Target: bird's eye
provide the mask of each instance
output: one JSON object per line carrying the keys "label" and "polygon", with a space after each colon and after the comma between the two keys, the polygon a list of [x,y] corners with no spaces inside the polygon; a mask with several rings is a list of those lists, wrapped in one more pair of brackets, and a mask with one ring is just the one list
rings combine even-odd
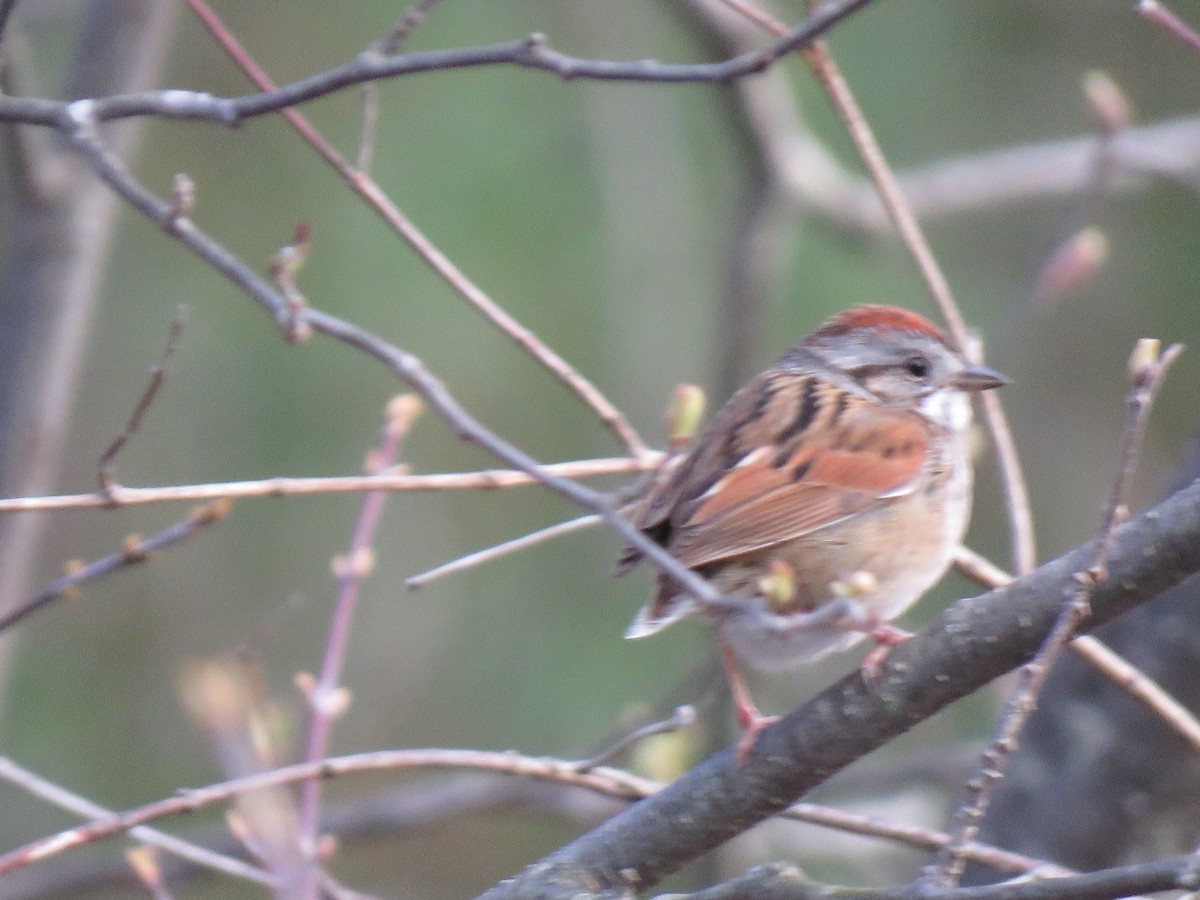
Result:
{"label": "bird's eye", "polygon": [[931,363],[926,357],[917,355],[909,358],[903,364],[906,371],[915,378],[923,379],[929,376],[931,369]]}

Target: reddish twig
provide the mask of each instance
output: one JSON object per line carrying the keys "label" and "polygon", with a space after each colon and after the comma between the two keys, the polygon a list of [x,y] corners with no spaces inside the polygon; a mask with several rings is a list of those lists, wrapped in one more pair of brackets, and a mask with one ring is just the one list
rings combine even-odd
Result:
{"label": "reddish twig", "polygon": [[[332,723],[345,710],[348,694],[339,685],[346,655],[350,632],[362,582],[372,567],[371,543],[388,493],[381,491],[371,491],[364,495],[359,518],[354,530],[347,555],[338,565],[339,590],[333,607],[327,641],[319,676],[306,692],[310,713],[304,761],[315,762],[326,756]],[[420,401],[412,395],[401,395],[389,404],[378,447],[371,456],[368,468],[376,472],[393,466],[406,436],[421,409]],[[315,846],[319,826],[321,787],[319,780],[313,779],[302,784],[300,803],[300,839],[310,849]]]}
{"label": "reddish twig", "polygon": [[252,792],[318,778],[324,779],[356,772],[413,769],[469,769],[506,773],[582,787],[625,799],[638,799],[654,792],[659,784],[618,770],[601,767],[587,772],[579,772],[574,763],[554,759],[529,757],[507,752],[429,749],[377,751],[282,767],[187,791],[137,808],[101,818],[30,843],[0,856],[0,877],[17,869],[83,845],[122,834],[134,827],[189,812]]}
{"label": "reddish twig", "polygon": [[1161,26],[1189,46],[1192,50],[1200,52],[1200,35],[1179,17],[1157,0],[1139,0],[1137,8],[1139,13],[1149,21]]}
{"label": "reddish twig", "polygon": [[[1147,675],[1098,639],[1090,635],[1081,635],[1070,640],[1070,649],[1145,706],[1191,745],[1200,755],[1200,721],[1184,706]],[[1013,577],[982,557],[965,548],[960,548],[954,561],[959,570],[982,585],[993,588],[1003,587],[1013,582]]]}

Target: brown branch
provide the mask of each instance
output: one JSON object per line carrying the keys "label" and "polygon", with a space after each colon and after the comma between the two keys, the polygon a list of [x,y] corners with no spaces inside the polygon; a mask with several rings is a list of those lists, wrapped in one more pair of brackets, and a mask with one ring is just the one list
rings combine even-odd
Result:
{"label": "brown branch", "polygon": [[[106,492],[0,499],[0,514],[35,510],[102,509],[170,502],[249,498],[306,496],[316,494],[353,493],[378,490],[391,491],[488,490],[538,484],[537,477],[519,470],[495,469],[483,471],[419,475],[391,473],[373,475],[306,477],[276,477],[258,480],[139,488],[116,485]],[[542,465],[542,469],[552,474],[572,479],[612,475],[637,474],[654,470],[663,459],[660,453],[641,461],[626,457],[583,460]]]}

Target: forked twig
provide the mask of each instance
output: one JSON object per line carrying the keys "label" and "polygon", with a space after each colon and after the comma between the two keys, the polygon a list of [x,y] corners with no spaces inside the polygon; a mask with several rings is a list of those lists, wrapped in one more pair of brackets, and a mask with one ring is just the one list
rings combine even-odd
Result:
{"label": "forked twig", "polygon": [[[145,826],[135,826],[128,831],[130,837],[146,845],[155,847],[189,861],[196,865],[255,882],[270,885],[275,881],[270,874],[239,859],[210,850],[179,837]],[[0,778],[9,783],[61,809],[86,818],[95,819],[113,816],[114,812],[41,777],[4,756],[0,756]]]}
{"label": "forked twig", "polygon": [[[471,281],[391,200],[367,173],[350,165],[297,108],[280,110],[289,123],[379,216],[439,275],[458,293],[535,360],[553,373],[581,398],[628,449],[632,456],[640,458],[651,452],[645,442],[616,406],[589,380]],[[277,87],[204,0],[188,0],[189,5],[242,71],[264,91],[275,91]]]}
{"label": "forked twig", "polygon": [[1037,697],[1054,661],[1090,612],[1090,594],[1096,583],[1108,577],[1106,569],[1114,529],[1129,516],[1125,501],[1144,435],[1149,411],[1169,368],[1184,348],[1175,343],[1162,351],[1160,342],[1143,338],[1136,345],[1128,365],[1132,382],[1120,446],[1117,470],[1094,547],[1090,566],[1076,575],[1077,588],[1067,595],[1062,611],[1035,657],[1021,668],[1017,685],[1010,696],[990,747],[984,753],[980,773],[967,784],[967,799],[956,812],[950,827],[951,840],[938,852],[934,867],[923,877],[926,882],[943,890],[957,886],[967,862],[960,849],[975,837],[995,786],[1002,779],[1024,724],[1036,706]]}

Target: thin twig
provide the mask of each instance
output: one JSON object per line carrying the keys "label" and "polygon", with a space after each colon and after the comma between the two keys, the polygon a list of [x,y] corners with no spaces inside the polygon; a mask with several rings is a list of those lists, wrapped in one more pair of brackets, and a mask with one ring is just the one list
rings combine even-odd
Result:
{"label": "thin twig", "polygon": [[967,862],[960,848],[975,837],[995,786],[1002,779],[1025,722],[1036,707],[1037,698],[1053,663],[1090,611],[1090,596],[1096,583],[1107,578],[1107,561],[1116,527],[1129,516],[1125,501],[1136,465],[1150,409],[1169,368],[1184,348],[1176,343],[1161,351],[1158,341],[1139,340],[1130,359],[1131,385],[1120,446],[1117,470],[1093,551],[1091,565],[1076,574],[1076,588],[1067,595],[1063,609],[1036,656],[1020,670],[1018,682],[1009,698],[991,746],[984,753],[979,774],[967,783],[967,800],[957,809],[949,830],[953,838],[938,852],[934,867],[924,876],[925,882],[944,890],[957,885]]}
{"label": "thin twig", "polygon": [[[379,87],[374,81],[363,84],[362,97],[362,121],[355,167],[358,172],[365,173],[369,170],[374,151],[379,109]],[[372,50],[384,55],[394,55],[400,51],[408,36],[422,21],[438,0],[419,0],[408,7],[387,35],[373,46]]]}
{"label": "thin twig", "polygon": [[[345,661],[351,627],[362,584],[373,564],[370,547],[388,493],[381,491],[365,493],[347,554],[340,567],[338,593],[333,606],[326,645],[318,678],[307,692],[310,712],[304,761],[315,762],[327,755],[329,737],[334,720],[345,711],[347,693],[339,685]],[[371,456],[369,469],[378,471],[394,465],[406,437],[421,409],[420,402],[413,395],[401,395],[389,404],[377,448]],[[314,779],[302,784],[300,802],[300,839],[307,848],[315,847],[320,817],[321,782]]]}
{"label": "thin twig", "polygon": [[[183,839],[146,826],[137,826],[128,831],[130,837],[144,844],[158,848],[207,869],[219,871],[232,876],[269,885],[274,881],[270,874],[241,860],[210,850]],[[0,778],[9,783],[59,808],[86,818],[95,819],[113,816],[114,812],[41,777],[17,764],[8,757],[0,756]]]}
{"label": "thin twig", "polygon": [[1139,863],[1070,876],[1021,878],[989,885],[950,889],[933,893],[921,885],[878,888],[848,888],[814,881],[791,863],[774,863],[757,866],[744,874],[708,888],[685,894],[658,895],[657,900],[743,900],[750,897],[783,900],[925,900],[936,897],[940,900],[1115,900],[1119,898],[1139,899],[1139,895],[1156,894],[1163,891],[1195,888],[1200,881],[1195,859],[1186,855],[1147,863]]}
{"label": "thin twig", "polygon": [[1200,52],[1200,35],[1178,16],[1157,0],[1139,0],[1138,11],[1144,18],[1156,24],[1161,26],[1188,45],[1192,50]]}
{"label": "thin twig", "polygon": [[470,769],[505,773],[582,787],[624,799],[639,799],[655,791],[661,785],[619,770],[602,767],[586,772],[578,772],[574,763],[554,759],[523,756],[515,753],[436,749],[369,752],[282,767],[191,790],[130,810],[98,818],[87,823],[32,842],[0,856],[0,876],[79,846],[122,834],[136,826],[189,812],[255,791],[317,778],[328,778],[359,772],[414,769]]}
{"label": "thin twig", "polygon": [[[107,492],[0,499],[0,514],[36,510],[92,509],[127,507],[168,502],[271,497],[288,497],[381,490],[386,491],[492,490],[537,484],[538,480],[529,473],[507,468],[481,471],[419,475],[400,473],[348,476],[276,477],[260,480],[137,488],[115,485]],[[593,459],[547,464],[542,469],[567,479],[636,474],[655,469],[663,457],[657,454],[643,461],[625,457]]]}
{"label": "thin twig", "polygon": [[541,542],[597,524],[601,522],[599,516],[592,514],[565,521],[457,558],[413,576],[406,578],[405,583],[409,588],[420,588],[444,576],[471,568],[481,564],[527,548]]}
{"label": "thin twig", "polygon": [[674,732],[692,726],[696,720],[696,712],[694,706],[684,705],[677,708],[669,718],[644,725],[621,737],[606,748],[587,759],[576,763],[576,771],[587,772],[606,764],[619,755],[651,736]]}
{"label": "thin twig", "polygon": [[[34,842],[0,857],[0,875],[81,845],[117,836],[150,822],[195,811],[203,807],[232,800],[241,794],[316,778],[329,778],[364,772],[415,769],[461,769],[519,775],[562,785],[580,787],[618,800],[638,801],[656,793],[666,785],[617,769],[599,766],[581,767],[580,763],[541,757],[529,757],[510,752],[500,753],[462,750],[420,749],[370,752],[283,767],[192,790],[121,813],[98,812],[94,821]],[[937,832],[802,802],[780,812],[780,817],[872,837],[893,840],[918,849],[933,849],[945,842],[946,836]],[[972,858],[1006,873],[1026,873],[1035,870],[1057,875],[1071,873],[1044,861],[981,844],[973,844],[967,849]]]}
{"label": "thin twig", "polygon": [[102,455],[99,464],[99,479],[102,489],[106,490],[114,484],[114,479],[111,464],[131,437],[136,433],[144,416],[154,401],[165,379],[167,364],[176,351],[186,322],[186,306],[179,305],[172,318],[167,342],[156,364],[151,370],[150,380],[129,418],[124,429]]}
{"label": "thin twig", "polygon": [[118,570],[147,562],[156,554],[172,547],[193,536],[205,527],[227,516],[229,505],[227,501],[217,500],[197,508],[187,517],[148,539],[143,539],[136,535],[128,536],[121,551],[98,559],[90,563],[73,566],[69,573],[51,582],[36,596],[0,614],[0,632],[7,630],[30,615],[57,600],[73,597],[83,584],[108,575]]}
{"label": "thin twig", "polygon": [[1069,645],[1071,650],[1104,674],[1132,697],[1142,703],[1169,726],[1173,731],[1191,744],[1194,752],[1200,755],[1200,722],[1193,713],[1144,673],[1098,639],[1090,635],[1082,635],[1074,638]]}
{"label": "thin twig", "polygon": [[994,588],[1005,586],[1013,581],[1013,576],[976,552],[964,546],[960,546],[956,551],[954,557],[954,565],[961,573],[985,587]]}

